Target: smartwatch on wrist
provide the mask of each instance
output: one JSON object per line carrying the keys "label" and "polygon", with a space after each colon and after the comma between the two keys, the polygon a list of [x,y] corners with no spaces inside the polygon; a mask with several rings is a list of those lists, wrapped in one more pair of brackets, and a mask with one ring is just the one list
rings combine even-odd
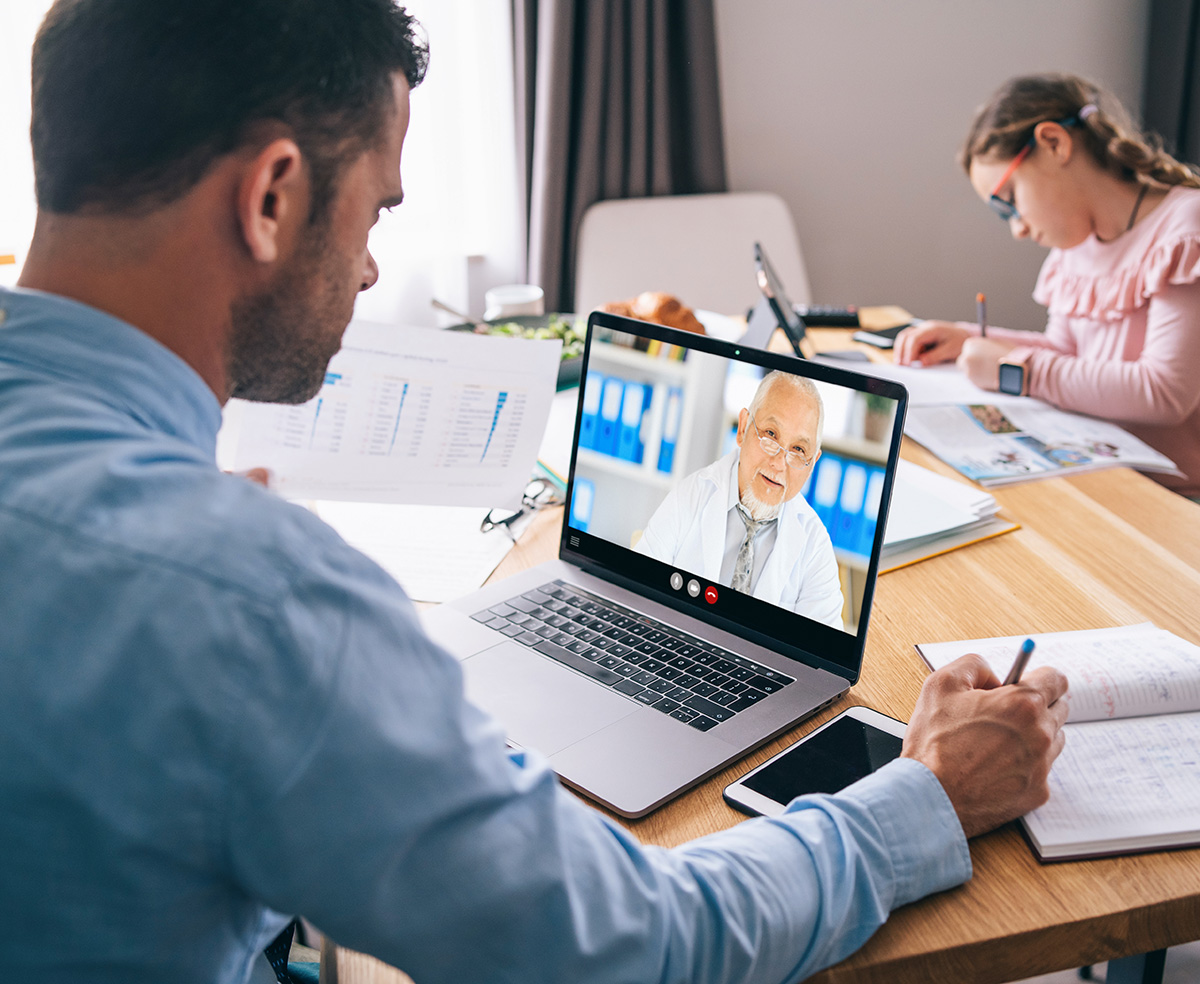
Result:
{"label": "smartwatch on wrist", "polygon": [[999,365],[998,388],[1000,392],[1011,395],[1027,396],[1029,387],[1029,374],[1023,359],[1012,361],[1001,361]]}

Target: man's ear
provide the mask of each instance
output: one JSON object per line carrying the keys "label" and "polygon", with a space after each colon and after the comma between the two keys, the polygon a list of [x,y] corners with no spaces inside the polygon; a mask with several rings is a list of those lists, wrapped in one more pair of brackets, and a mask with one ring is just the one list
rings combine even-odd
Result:
{"label": "man's ear", "polygon": [[743,408],[739,413],[738,422],[738,426],[736,434],[736,445],[740,448],[745,437],[749,419],[749,414],[747,409]]}
{"label": "man's ear", "polygon": [[282,241],[288,228],[307,215],[310,189],[302,165],[301,151],[292,139],[280,138],[270,142],[255,155],[244,172],[238,191],[238,226],[251,258],[260,263],[274,263],[280,255]]}

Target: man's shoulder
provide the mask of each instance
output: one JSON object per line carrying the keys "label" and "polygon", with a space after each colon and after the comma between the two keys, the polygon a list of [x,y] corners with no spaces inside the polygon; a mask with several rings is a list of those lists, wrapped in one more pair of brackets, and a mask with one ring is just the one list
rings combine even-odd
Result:
{"label": "man's shoulder", "polygon": [[689,474],[677,484],[676,490],[699,488],[719,488],[728,482],[736,455],[736,451],[727,454]]}
{"label": "man's shoulder", "polygon": [[817,562],[823,557],[834,558],[832,541],[828,530],[808,501],[800,493],[786,504],[780,520],[792,529],[792,536],[804,543],[804,550],[798,557],[798,562],[808,557],[808,562]]}
{"label": "man's shoulder", "polygon": [[246,479],[208,467],[191,470],[177,482],[168,482],[160,501],[143,507],[152,532],[145,546],[155,557],[186,567],[193,575],[270,603],[295,591],[298,584],[332,576],[354,575],[376,581],[384,576],[378,568],[303,505],[288,502]]}
{"label": "man's shoulder", "polygon": [[824,531],[824,527],[815,511],[803,494],[797,494],[785,504],[784,514],[790,521],[805,527],[818,527]]}
{"label": "man's shoulder", "polygon": [[353,572],[372,579],[383,576],[371,562],[344,543],[336,533],[304,507],[283,500],[246,479],[221,472],[195,448],[168,435],[149,433],[142,435],[124,435],[77,451],[76,455],[47,453],[42,470],[31,469],[25,481],[16,481],[5,502],[33,536],[38,527],[52,532],[64,549],[98,571],[111,567],[160,569],[165,577],[189,579],[248,602],[274,605],[299,583],[332,572]]}

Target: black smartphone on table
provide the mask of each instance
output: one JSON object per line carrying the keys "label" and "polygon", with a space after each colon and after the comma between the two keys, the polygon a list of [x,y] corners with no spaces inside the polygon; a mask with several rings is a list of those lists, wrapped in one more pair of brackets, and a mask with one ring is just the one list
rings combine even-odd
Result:
{"label": "black smartphone on table", "polygon": [[725,788],[723,797],[734,808],[752,815],[779,816],[796,796],[815,793],[835,793],[876,770],[899,756],[906,727],[905,723],[863,706],[853,706]]}

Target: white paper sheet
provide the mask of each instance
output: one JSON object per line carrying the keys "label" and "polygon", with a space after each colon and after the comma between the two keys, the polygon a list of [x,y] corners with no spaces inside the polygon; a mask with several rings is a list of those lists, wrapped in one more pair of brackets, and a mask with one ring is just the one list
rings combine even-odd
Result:
{"label": "white paper sheet", "polygon": [[891,363],[855,363],[849,366],[845,361],[818,357],[815,361],[841,368],[851,368],[857,372],[899,382],[909,391],[909,407],[958,403],[1029,401],[1029,398],[1015,397],[985,391],[975,385],[951,363],[925,367],[898,365]]}
{"label": "white paper sheet", "polygon": [[538,459],[547,467],[564,480],[568,477],[576,421],[579,387],[572,387],[555,394],[549,413],[544,435],[538,453]]}
{"label": "white paper sheet", "polygon": [[272,489],[288,498],[484,507],[517,504],[532,471],[554,393],[562,342],[488,337],[465,333],[352,324],[341,351],[331,360],[324,385],[315,398],[300,406],[243,403],[233,468],[268,467],[272,473]]}
{"label": "white paper sheet", "polygon": [[[483,534],[479,526],[489,510],[474,507],[428,506],[322,501],[312,503],[313,511],[336,530],[351,545],[375,561],[404,587],[409,596],[416,601],[442,603],[461,596],[480,587],[513,546],[513,538],[500,527]],[[532,514],[514,523],[513,536],[519,536]]]}

